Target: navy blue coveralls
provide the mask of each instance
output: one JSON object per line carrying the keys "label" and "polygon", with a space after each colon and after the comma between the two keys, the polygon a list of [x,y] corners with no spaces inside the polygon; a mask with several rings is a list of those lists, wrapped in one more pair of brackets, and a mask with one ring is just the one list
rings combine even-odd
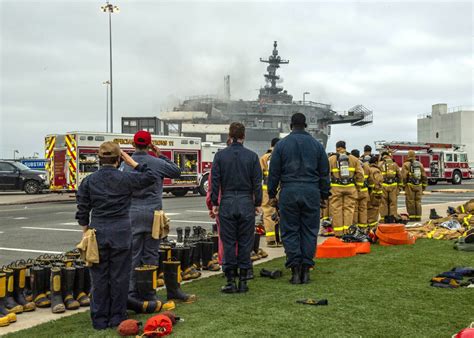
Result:
{"label": "navy blue coveralls", "polygon": [[79,187],[77,194],[77,207],[76,218],[80,225],[96,229],[96,236],[99,249],[99,263],[93,265],[90,269],[92,284],[92,297],[90,306],[92,322],[95,329],[103,329],[116,326],[127,317],[127,298],[130,277],[131,257],[131,240],[132,236],[129,211],[133,192],[144,188],[152,184],[157,180],[153,171],[145,166],[140,165],[135,169],[144,173],[135,172],[125,173],[112,166],[102,166],[97,172],[85,178]]}
{"label": "navy blue coveralls", "polygon": [[[262,198],[262,172],[257,154],[246,148],[239,142],[234,141],[230,146],[218,152],[215,156],[212,167],[211,198],[212,204],[219,207],[220,233],[224,251],[223,260],[223,271],[226,272],[237,269],[250,269],[252,265],[250,257],[253,247],[255,228],[255,208],[261,206]],[[219,191],[221,191],[221,198],[219,206]],[[238,253],[236,256],[236,244]]]}
{"label": "navy blue coveralls", "polygon": [[327,156],[322,145],[308,133],[303,130],[293,130],[289,135],[277,143],[273,151],[270,166],[268,184],[269,198],[275,198],[279,184],[281,188],[279,199],[280,221],[280,230],[287,258],[286,267],[291,267],[299,265],[314,266],[313,258],[315,253],[320,222],[320,199],[327,199],[329,195],[329,165]]}
{"label": "navy blue coveralls", "polygon": [[[130,211],[131,224],[132,228],[132,258],[131,277],[129,291],[132,296],[136,296],[136,289],[134,269],[139,266],[144,265],[153,265],[157,266],[159,261],[159,248],[160,240],[152,238],[151,234],[155,210],[162,210],[163,178],[179,178],[181,173],[180,168],[164,155],[157,158],[150,155],[145,151],[138,150],[131,156],[138,164],[146,164],[158,177],[154,184],[139,191],[134,191]],[[130,166],[122,165],[123,172],[129,172],[133,170]]]}

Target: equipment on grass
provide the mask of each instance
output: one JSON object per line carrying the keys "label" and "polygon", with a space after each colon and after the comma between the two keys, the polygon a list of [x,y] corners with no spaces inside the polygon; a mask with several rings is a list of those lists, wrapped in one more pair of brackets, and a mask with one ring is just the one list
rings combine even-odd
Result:
{"label": "equipment on grass", "polygon": [[173,326],[171,319],[167,315],[159,314],[148,319],[145,324],[144,328],[144,332],[142,336],[151,337],[160,337],[169,335],[172,332]]}
{"label": "equipment on grass", "polygon": [[203,241],[202,244],[202,267],[204,270],[215,271],[219,271],[220,267],[218,263],[212,259],[213,253],[213,245],[214,245],[212,241]]}
{"label": "equipment on grass", "polygon": [[224,274],[226,278],[226,285],[222,287],[221,288],[221,292],[226,293],[235,293],[239,292],[236,282],[237,273],[237,269],[230,269],[224,272]]}
{"label": "equipment on grass", "polygon": [[268,270],[264,268],[263,267],[260,271],[260,276],[263,277],[268,277],[272,279],[276,279],[282,277],[283,274],[281,270],[278,269],[274,270]]}
{"label": "equipment on grass", "polygon": [[430,208],[430,212],[429,219],[433,220],[442,218],[442,217],[438,215],[436,209],[432,208],[431,210]]}
{"label": "equipment on grass", "polygon": [[469,327],[461,330],[457,334],[452,337],[457,338],[473,338],[474,336],[474,322],[472,323],[471,323]]}
{"label": "equipment on grass", "polygon": [[117,333],[121,336],[135,336],[139,334],[140,332],[140,327],[142,323],[137,321],[137,320],[132,319],[129,319],[122,321],[118,327],[117,328]]}
{"label": "equipment on grass", "polygon": [[328,301],[327,299],[323,299],[319,300],[309,298],[307,299],[297,300],[296,303],[301,304],[307,305],[324,306],[328,305]]}
{"label": "equipment on grass", "polygon": [[167,295],[167,299],[178,302],[187,303],[194,303],[197,299],[195,295],[189,295],[185,293],[181,290],[180,283],[181,278],[180,273],[180,261],[165,261],[163,267],[164,275],[164,279],[166,287]]}
{"label": "equipment on grass", "polygon": [[89,306],[90,304],[90,299],[88,295],[86,294],[85,289],[85,274],[86,272],[84,266],[77,264],[75,266],[76,272],[75,270],[74,291],[74,296],[75,298],[79,303],[81,307]]}
{"label": "equipment on grass", "polygon": [[402,224],[379,224],[376,231],[376,235],[379,241],[379,244],[385,246],[396,245],[400,245],[415,244],[416,240],[416,237],[409,233],[405,230],[405,226]]}
{"label": "equipment on grass", "polygon": [[80,307],[80,303],[76,300],[74,298],[73,294],[75,278],[76,269],[73,267],[62,267],[61,272],[61,285],[63,300],[65,306],[67,310],[75,310]]}

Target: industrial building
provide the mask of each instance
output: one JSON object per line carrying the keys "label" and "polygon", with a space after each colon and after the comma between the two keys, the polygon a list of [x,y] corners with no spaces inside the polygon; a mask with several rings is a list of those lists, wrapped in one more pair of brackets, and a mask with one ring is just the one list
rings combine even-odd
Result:
{"label": "industrial building", "polygon": [[443,143],[462,144],[466,146],[465,150],[467,151],[470,165],[474,167],[474,107],[464,107],[464,106],[448,108],[447,104],[442,103],[432,105],[432,112],[427,114],[423,114],[418,117],[417,126],[417,136],[418,142]]}

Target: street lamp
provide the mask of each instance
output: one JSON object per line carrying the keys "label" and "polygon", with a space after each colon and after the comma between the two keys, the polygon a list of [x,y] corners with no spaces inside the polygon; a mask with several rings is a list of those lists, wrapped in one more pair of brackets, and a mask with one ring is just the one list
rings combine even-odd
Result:
{"label": "street lamp", "polygon": [[110,131],[113,132],[113,94],[112,67],[112,37],[111,18],[111,14],[119,12],[119,8],[118,7],[111,4],[107,1],[105,6],[101,6],[101,10],[105,13],[109,13],[109,45],[110,67],[110,77],[109,81],[110,89]]}
{"label": "street lamp", "polygon": [[103,85],[106,85],[106,127],[105,132],[108,132],[108,108],[109,96],[108,91],[110,83],[110,81],[108,80],[103,82]]}
{"label": "street lamp", "polygon": [[13,153],[13,158],[14,162],[16,158],[16,154],[19,154],[19,151],[18,150],[14,150]]}
{"label": "street lamp", "polygon": [[308,92],[304,92],[303,95],[303,105],[305,105],[305,96],[311,94]]}

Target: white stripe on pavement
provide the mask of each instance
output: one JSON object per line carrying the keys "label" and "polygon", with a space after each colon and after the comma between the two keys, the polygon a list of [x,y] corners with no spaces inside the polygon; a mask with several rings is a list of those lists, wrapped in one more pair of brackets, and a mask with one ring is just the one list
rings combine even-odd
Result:
{"label": "white stripe on pavement", "polygon": [[208,214],[209,212],[210,211],[202,210],[186,210],[186,212],[200,213],[204,213]]}
{"label": "white stripe on pavement", "polygon": [[203,221],[195,221],[179,220],[173,220],[172,218],[171,223],[175,222],[180,223],[187,223],[204,224],[215,224],[215,222]]}
{"label": "white stripe on pavement", "polygon": [[26,217],[16,217],[12,219],[16,220],[24,220],[29,218]]}
{"label": "white stripe on pavement", "polygon": [[82,230],[78,229],[71,229],[55,228],[37,227],[20,227],[23,229],[41,230],[61,231],[72,232],[82,232]]}
{"label": "white stripe on pavement", "polygon": [[60,225],[75,225],[79,226],[77,222],[68,222],[64,223],[60,223]]}
{"label": "white stripe on pavement", "polygon": [[63,252],[54,251],[38,250],[24,249],[14,248],[10,248],[0,247],[0,250],[11,251],[23,252],[40,253],[56,254],[60,254]]}

